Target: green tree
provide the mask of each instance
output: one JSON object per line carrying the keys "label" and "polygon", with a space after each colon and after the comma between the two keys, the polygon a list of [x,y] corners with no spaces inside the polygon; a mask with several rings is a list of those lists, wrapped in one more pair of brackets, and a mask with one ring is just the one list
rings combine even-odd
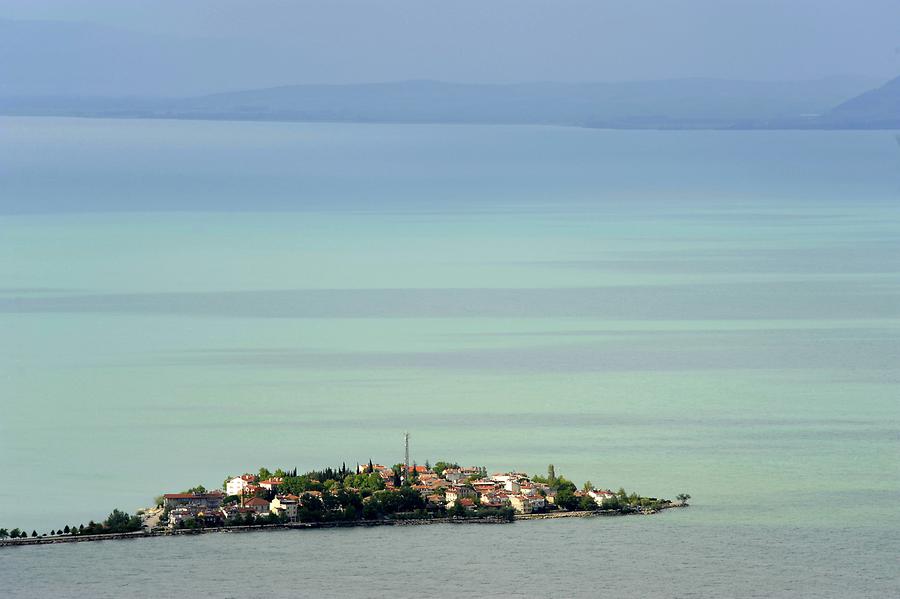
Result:
{"label": "green tree", "polygon": [[69,534],[70,530],[70,527],[67,525],[66,525],[63,530],[64,534]]}
{"label": "green tree", "polygon": [[9,537],[10,535],[9,531],[5,528],[0,528],[0,539],[4,539]]}
{"label": "green tree", "polygon": [[571,491],[573,494],[577,489],[576,485],[571,481],[562,476],[558,476],[556,480],[556,489],[562,491],[562,490]]}
{"label": "green tree", "polygon": [[582,490],[586,493],[594,490],[594,486],[590,480],[587,480],[583,485]]}
{"label": "green tree", "polygon": [[578,504],[579,509],[583,511],[592,511],[597,509],[597,505],[594,499],[589,496],[585,495],[580,498]]}
{"label": "green tree", "polygon": [[38,535],[36,531],[37,530],[33,530],[31,536],[33,538],[38,536]]}
{"label": "green tree", "polygon": [[466,508],[458,501],[456,501],[449,511],[449,515],[453,518],[465,518],[468,514]]}
{"label": "green tree", "polygon": [[18,538],[20,534],[20,529],[16,528],[15,528],[10,531],[9,536],[14,539]]}
{"label": "green tree", "polygon": [[351,474],[347,475],[344,480],[344,487],[362,490],[375,491],[381,490],[385,488],[384,482],[380,475],[375,472],[370,474],[359,474],[355,475]]}
{"label": "green tree", "polygon": [[259,470],[258,475],[260,480],[266,480],[271,478],[272,477],[272,473],[266,468],[262,466]]}
{"label": "green tree", "polygon": [[131,516],[127,513],[114,508],[103,524],[104,532],[116,533],[125,532],[132,532],[141,529],[142,524],[139,516]]}
{"label": "green tree", "polygon": [[419,493],[407,486],[404,486],[395,491],[380,491],[375,496],[381,505],[381,511],[385,514],[393,514],[399,512],[407,512],[425,508],[425,501]]}
{"label": "green tree", "polygon": [[574,489],[564,488],[557,492],[555,502],[561,509],[572,511],[577,509],[578,507],[579,498],[574,493]]}
{"label": "green tree", "polygon": [[323,491],[325,486],[318,482],[313,482],[309,475],[295,476],[285,477],[283,482],[280,487],[283,492],[300,496],[310,491]]}
{"label": "green tree", "polygon": [[687,505],[688,500],[691,499],[691,495],[686,493],[682,493],[678,495],[677,495],[676,499],[684,505]]}
{"label": "green tree", "polygon": [[441,476],[445,470],[455,468],[459,468],[459,464],[451,462],[443,461],[439,461],[435,463],[433,468],[434,472]]}
{"label": "green tree", "polygon": [[617,510],[621,509],[621,504],[618,496],[614,495],[612,497],[608,497],[603,500],[601,504],[601,509],[613,510]]}
{"label": "green tree", "polygon": [[381,518],[383,514],[381,510],[381,504],[374,496],[363,505],[362,514],[363,519],[368,520],[376,520]]}

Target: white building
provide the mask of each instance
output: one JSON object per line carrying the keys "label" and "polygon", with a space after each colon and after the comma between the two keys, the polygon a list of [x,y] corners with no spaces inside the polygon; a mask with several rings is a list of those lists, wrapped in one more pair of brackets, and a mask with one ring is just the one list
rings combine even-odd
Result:
{"label": "white building", "polygon": [[226,495],[241,495],[251,482],[246,475],[243,476],[233,477],[226,482]]}
{"label": "white building", "polygon": [[508,499],[512,508],[514,508],[517,513],[527,514],[532,512],[532,504],[527,498],[522,495],[510,495]]}
{"label": "white building", "polygon": [[446,490],[445,495],[445,499],[447,507],[452,507],[458,499],[467,498],[474,498],[476,494],[474,490],[467,486],[458,484]]}
{"label": "white building", "polygon": [[519,513],[527,514],[537,510],[543,510],[546,506],[545,498],[539,495],[528,497],[522,494],[515,494],[508,497],[511,506]]}
{"label": "white building", "polygon": [[443,471],[443,477],[448,481],[452,483],[456,483],[465,479],[466,477],[461,471],[460,469],[451,469],[449,468]]}
{"label": "white building", "polygon": [[272,501],[269,507],[271,512],[279,516],[285,516],[291,521],[296,521],[298,513],[299,497],[292,495],[277,495]]}
{"label": "white building", "polygon": [[592,490],[587,493],[597,504],[599,506],[601,506],[604,500],[614,499],[617,496],[609,490]]}

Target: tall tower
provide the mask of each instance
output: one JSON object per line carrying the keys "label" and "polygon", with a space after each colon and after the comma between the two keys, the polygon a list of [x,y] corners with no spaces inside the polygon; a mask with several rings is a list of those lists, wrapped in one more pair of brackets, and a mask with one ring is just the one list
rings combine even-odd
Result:
{"label": "tall tower", "polygon": [[409,433],[405,431],[404,435],[405,443],[405,462],[404,460],[405,469],[404,478],[408,478],[410,472],[409,449]]}

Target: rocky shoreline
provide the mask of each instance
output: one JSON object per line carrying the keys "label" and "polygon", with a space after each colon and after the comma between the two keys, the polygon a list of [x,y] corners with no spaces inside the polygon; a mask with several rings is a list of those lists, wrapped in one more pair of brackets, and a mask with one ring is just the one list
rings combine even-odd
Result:
{"label": "rocky shoreline", "polygon": [[94,535],[67,535],[1,540],[0,547],[4,547],[117,540],[140,539],[144,538],[185,536],[214,533],[243,533],[279,530],[290,530],[384,526],[408,526],[442,524],[462,525],[471,524],[512,524],[517,521],[569,518],[582,518],[604,516],[652,515],[666,509],[687,507],[686,504],[671,504],[659,510],[624,512],[608,510],[551,512],[536,514],[517,514],[512,521],[501,518],[445,518],[368,520],[341,522],[293,523],[234,526],[194,529],[182,529],[159,531],[143,531]]}

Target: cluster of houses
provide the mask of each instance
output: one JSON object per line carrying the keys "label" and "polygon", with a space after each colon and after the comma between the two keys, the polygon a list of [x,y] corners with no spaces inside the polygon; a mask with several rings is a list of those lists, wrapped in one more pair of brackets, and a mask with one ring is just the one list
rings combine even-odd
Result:
{"label": "cluster of houses", "polygon": [[[468,509],[477,505],[492,508],[512,507],[517,513],[524,514],[544,511],[555,504],[556,492],[546,484],[533,481],[526,473],[518,472],[496,473],[489,476],[482,470],[474,467],[449,469],[444,471],[441,476],[427,471],[418,475],[418,479],[411,487],[424,495],[430,504],[442,505],[447,508],[452,508],[458,503]],[[606,490],[592,490],[587,492],[575,491],[576,496],[589,495],[599,507],[605,499],[614,497],[613,492]]]}
{"label": "cluster of houses", "polygon": [[[488,475],[484,469],[476,467],[447,468],[439,473],[425,466],[410,466],[406,477],[401,478],[402,482],[421,494],[430,509],[451,509],[458,505],[472,510],[478,506],[493,508],[512,507],[518,514],[529,514],[555,508],[556,492],[546,484],[534,481],[524,472],[511,472]],[[257,517],[271,514],[290,521],[296,521],[303,498],[293,494],[279,492],[284,481],[276,477],[263,480],[252,474],[245,474],[227,479],[224,491],[216,490],[203,493],[176,493],[163,495],[170,527],[177,527],[189,519],[207,526],[214,526],[236,517]],[[396,490],[397,478],[392,468],[370,463],[365,472],[379,474],[386,490]],[[577,497],[589,496],[599,506],[606,500],[616,497],[610,490],[575,491]],[[322,499],[322,491],[308,491],[303,494]],[[326,492],[338,493],[339,485]],[[238,498],[225,504],[226,497]],[[358,489],[344,488],[350,492]]]}
{"label": "cluster of houses", "polygon": [[[295,520],[300,502],[299,496],[287,494],[278,494],[270,501],[258,495],[276,493],[283,482],[282,478],[273,478],[261,481],[255,475],[245,474],[226,481],[225,491],[217,490],[201,493],[172,493],[163,495],[164,507],[168,514],[169,526],[175,528],[189,520],[201,523],[205,526],[216,526],[236,517],[255,517],[269,515],[284,516],[289,520]],[[239,497],[238,501],[225,503],[225,499],[230,496]],[[311,491],[307,494],[321,497],[321,492]]]}

